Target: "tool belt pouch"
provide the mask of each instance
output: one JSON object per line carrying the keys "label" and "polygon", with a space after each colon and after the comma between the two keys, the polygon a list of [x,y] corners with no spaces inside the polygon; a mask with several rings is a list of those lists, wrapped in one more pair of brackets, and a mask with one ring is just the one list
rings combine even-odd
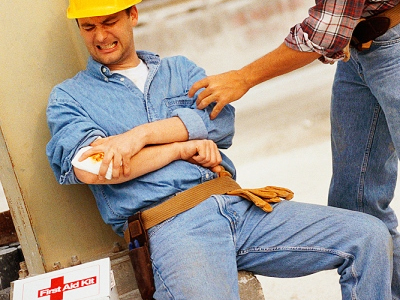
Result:
{"label": "tool belt pouch", "polygon": [[367,19],[361,20],[354,29],[350,43],[350,46],[355,47],[358,51],[362,51],[368,49],[373,40],[382,35],[389,29],[390,25],[390,18],[381,16],[372,17]]}
{"label": "tool belt pouch", "polygon": [[147,232],[144,228],[142,223],[141,216],[140,212],[128,218],[128,226],[130,238],[129,249],[129,256],[132,264],[138,287],[140,293],[143,300],[153,300],[153,296],[155,289],[153,273],[151,259],[150,260],[149,242]]}

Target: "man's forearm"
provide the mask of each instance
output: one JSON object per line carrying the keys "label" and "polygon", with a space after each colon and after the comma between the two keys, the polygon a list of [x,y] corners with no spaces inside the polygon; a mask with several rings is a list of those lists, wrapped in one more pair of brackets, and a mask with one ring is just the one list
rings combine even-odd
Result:
{"label": "man's forearm", "polygon": [[239,70],[238,71],[242,76],[249,88],[253,87],[258,84],[273,78],[290,72],[309,64],[320,57],[320,54],[313,52],[302,52],[294,50],[288,47],[283,43],[276,49],[262,57]]}
{"label": "man's forearm", "polygon": [[300,68],[316,60],[320,55],[314,52],[302,52],[294,50],[288,47],[283,43],[276,49],[239,70],[233,70],[220,74],[207,77],[195,83],[189,91],[189,96],[192,98],[199,89],[204,88],[198,95],[196,101],[198,109],[203,109],[213,102],[217,103],[210,114],[211,119],[215,119],[225,105],[241,98],[251,88],[263,82],[278,76],[282,75]]}
{"label": "man's forearm", "polygon": [[139,134],[143,139],[145,145],[165,144],[175,142],[180,142],[187,141],[189,136],[186,128],[183,122],[177,117],[174,117],[144,124],[136,127],[132,130]]}
{"label": "man's forearm", "polygon": [[[111,180],[99,179],[98,175],[79,169],[74,167],[74,172],[78,179],[83,182],[89,184],[116,184],[125,182],[159,169],[180,158],[180,155],[175,143],[170,144],[159,145],[146,147],[131,158],[130,165],[131,172],[129,176],[124,176],[122,175],[117,178],[113,177]],[[123,175],[122,168],[119,173]]]}
{"label": "man's forearm", "polygon": [[188,133],[184,124],[178,117],[173,117],[171,118],[157,121],[140,125],[124,133],[104,138],[98,139],[91,143],[92,148],[83,153],[79,160],[82,161],[91,156],[98,153],[104,153],[103,160],[101,165],[99,175],[101,177],[105,176],[111,161],[116,165],[122,165],[125,176],[129,178],[131,171],[131,165],[130,160],[145,147],[148,145],[159,145],[168,144],[174,142],[182,142],[188,140]]}
{"label": "man's forearm", "polygon": [[166,144],[145,147],[130,159],[129,166],[131,170],[128,176],[123,176],[122,165],[113,170],[113,175],[111,180],[105,180],[103,176],[99,176],[83,170],[74,167],[74,171],[77,178],[81,181],[88,184],[116,184],[125,182],[146,174],[160,169],[177,160],[184,160],[210,169],[217,172],[215,168],[218,167],[222,160],[218,147],[213,141],[207,140],[193,140],[184,142],[177,142]]}

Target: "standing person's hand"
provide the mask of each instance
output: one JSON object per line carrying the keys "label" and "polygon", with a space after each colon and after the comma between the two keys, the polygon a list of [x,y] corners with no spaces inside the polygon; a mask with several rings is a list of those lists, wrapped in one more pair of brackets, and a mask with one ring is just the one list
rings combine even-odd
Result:
{"label": "standing person's hand", "polygon": [[210,119],[215,119],[222,109],[226,105],[241,98],[250,88],[246,81],[245,75],[244,77],[240,71],[235,70],[217,75],[210,76],[200,80],[193,84],[188,94],[189,97],[193,97],[198,90],[202,88],[206,88],[200,92],[196,101],[198,109],[203,109],[213,102],[217,102],[210,115]]}
{"label": "standing person's hand", "polygon": [[253,62],[238,70],[234,70],[224,73],[207,77],[193,84],[187,95],[192,98],[199,89],[206,88],[199,93],[197,100],[197,108],[203,109],[213,102],[217,102],[210,115],[211,119],[215,118],[225,105],[239,99],[251,88],[263,82],[298,69],[308,64],[321,57],[321,54],[314,52],[303,52],[292,49],[282,43],[279,47]]}

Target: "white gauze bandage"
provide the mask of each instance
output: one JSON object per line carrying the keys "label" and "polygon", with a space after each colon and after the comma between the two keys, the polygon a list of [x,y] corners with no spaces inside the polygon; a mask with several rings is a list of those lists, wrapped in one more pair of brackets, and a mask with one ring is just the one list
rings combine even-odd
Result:
{"label": "white gauze bandage", "polygon": [[[99,172],[103,157],[103,153],[101,153],[95,154],[89,157],[82,161],[79,161],[79,159],[85,151],[89,150],[92,146],[87,146],[80,149],[75,156],[72,161],[72,165],[77,168],[97,175],[99,174]],[[111,161],[108,168],[105,178],[109,180],[112,178],[112,170],[113,162]]]}

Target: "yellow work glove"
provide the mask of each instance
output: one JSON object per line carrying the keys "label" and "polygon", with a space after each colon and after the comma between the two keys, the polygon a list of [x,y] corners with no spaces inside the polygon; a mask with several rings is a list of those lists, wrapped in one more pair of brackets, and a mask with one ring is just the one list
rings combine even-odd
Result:
{"label": "yellow work glove", "polygon": [[[252,202],[266,212],[271,212],[273,209],[270,203],[277,203],[281,201],[281,199],[290,200],[293,198],[294,194],[292,191],[286,188],[273,186],[267,186],[263,188],[249,189],[245,189],[241,188],[225,193],[228,195],[240,196]],[[218,174],[218,177],[223,177],[225,176],[232,177],[230,173],[221,166],[221,170]]]}
{"label": "yellow work glove", "polygon": [[249,189],[237,189],[226,193],[227,195],[231,195],[240,196],[252,202],[266,212],[271,212],[273,209],[270,203],[276,203],[281,201],[281,199],[289,200],[293,198],[294,194],[291,190],[285,188],[273,186],[267,186],[263,188]]}

